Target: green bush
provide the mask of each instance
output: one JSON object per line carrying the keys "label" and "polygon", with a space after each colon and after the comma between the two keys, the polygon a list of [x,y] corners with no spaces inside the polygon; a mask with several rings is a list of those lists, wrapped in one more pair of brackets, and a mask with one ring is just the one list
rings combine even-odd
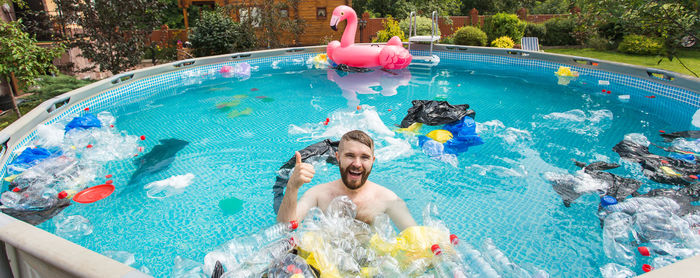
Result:
{"label": "green bush", "polygon": [[618,51],[629,54],[650,55],[660,54],[663,49],[663,40],[658,38],[651,37],[639,35],[628,35],[624,36],[618,47]]}
{"label": "green bush", "polygon": [[67,92],[87,85],[93,82],[92,80],[80,80],[71,76],[59,74],[55,76],[44,75],[36,79],[36,83],[26,91],[28,96],[24,98],[24,102],[19,105],[22,111],[29,111],[43,102],[49,99]]}
{"label": "green bush", "polygon": [[609,50],[613,49],[614,43],[605,38],[599,36],[595,36],[593,37],[592,37],[587,41],[586,46],[600,51]]}
{"label": "green bush", "polygon": [[484,30],[488,37],[488,40],[491,41],[497,38],[504,36],[508,36],[514,40],[519,41],[523,37],[525,28],[526,28],[526,23],[521,21],[515,14],[502,13],[498,13],[490,17],[487,17],[484,22]]}
{"label": "green bush", "polygon": [[455,32],[454,39],[454,43],[458,45],[484,46],[486,45],[487,41],[487,36],[485,32],[476,27],[472,26],[465,26],[460,28]]}
{"label": "green bush", "polygon": [[440,41],[441,44],[455,44],[455,37],[456,33],[453,33],[452,35],[444,37],[441,38]]}
{"label": "green bush", "polygon": [[542,39],[546,36],[546,28],[544,24],[540,24],[528,22],[527,21],[524,33],[524,37],[536,37],[541,40]]}
{"label": "green bush", "polygon": [[496,39],[491,42],[491,47],[504,48],[513,48],[514,44],[515,44],[513,40],[509,37],[507,36],[503,36]]}
{"label": "green bush", "polygon": [[234,22],[225,12],[219,10],[215,11],[204,11],[196,22],[189,36],[189,40],[194,48],[194,53],[197,57],[222,54],[247,50],[254,47],[256,40],[255,35],[249,26]]}
{"label": "green bush", "polygon": [[556,45],[576,45],[576,40],[572,35],[575,25],[573,19],[557,17],[549,20],[544,23],[546,29],[546,33],[545,38],[541,40],[543,45],[547,45],[551,46]]}
{"label": "green bush", "polygon": [[[421,16],[417,16],[415,22],[416,26],[413,27],[416,28],[416,33],[419,37],[424,35],[427,36],[432,35],[432,20],[429,18]],[[409,36],[412,35],[408,33],[410,22],[410,18],[407,18],[400,21],[399,25],[402,31]],[[436,35],[439,36],[441,35],[439,28],[437,28],[436,31]],[[437,27],[437,22],[435,26]]]}
{"label": "green bush", "polygon": [[384,23],[384,29],[377,32],[377,36],[371,42],[386,42],[394,36],[398,36],[403,42],[405,39],[405,35],[403,31],[399,27],[399,23],[390,16],[388,16]]}

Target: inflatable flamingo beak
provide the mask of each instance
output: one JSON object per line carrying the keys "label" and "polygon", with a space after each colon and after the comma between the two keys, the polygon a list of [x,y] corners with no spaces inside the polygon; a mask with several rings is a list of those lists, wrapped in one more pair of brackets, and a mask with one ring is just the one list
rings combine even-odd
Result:
{"label": "inflatable flamingo beak", "polygon": [[334,14],[331,18],[330,23],[330,27],[335,31],[337,31],[337,25],[339,21],[339,17],[335,15]]}

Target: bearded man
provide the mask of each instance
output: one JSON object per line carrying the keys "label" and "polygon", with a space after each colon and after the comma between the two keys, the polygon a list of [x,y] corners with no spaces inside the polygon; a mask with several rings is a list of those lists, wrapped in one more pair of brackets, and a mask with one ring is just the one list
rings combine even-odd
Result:
{"label": "bearded man", "polygon": [[284,196],[277,215],[277,222],[284,222],[303,219],[309,210],[315,206],[325,211],[332,200],[339,196],[347,196],[357,207],[357,219],[366,223],[371,224],[375,217],[383,213],[387,214],[397,227],[401,231],[409,227],[417,225],[406,206],[404,201],[392,191],[380,185],[368,180],[375,160],[374,153],[374,143],[370,136],[360,130],[353,130],[343,135],[339,143],[338,150],[335,155],[339,164],[341,178],[331,182],[314,186],[306,191],[301,198],[297,201],[298,190],[305,184],[311,182],[315,173],[313,165],[302,162],[300,152],[295,153],[296,161],[295,168],[288,181]]}

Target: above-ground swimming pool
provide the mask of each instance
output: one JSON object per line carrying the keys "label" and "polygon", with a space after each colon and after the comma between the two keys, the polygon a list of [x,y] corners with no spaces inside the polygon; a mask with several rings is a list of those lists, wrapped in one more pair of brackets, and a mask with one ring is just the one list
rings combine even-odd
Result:
{"label": "above-ground swimming pool", "polygon": [[[624,139],[670,147],[658,133],[697,129],[693,116],[700,106],[697,96],[691,91],[618,74],[597,71],[586,65],[572,68],[580,72],[579,78],[561,78],[554,74],[561,64],[517,57],[438,51],[441,61],[436,67],[414,66],[399,71],[343,72],[321,67],[311,61],[316,52],[245,60],[252,66],[250,77],[222,75],[218,70],[224,65],[236,66],[240,61],[186,68],[127,83],[75,105],[45,123],[60,129],[76,115],[93,114],[114,127],[103,126],[108,136],[74,139],[76,156],[85,158],[93,177],[86,185],[97,185],[111,179],[117,190],[105,199],[89,204],[73,203],[58,216],[37,226],[89,249],[127,263],[156,277],[168,277],[183,269],[195,269],[207,253],[228,240],[271,226],[275,221],[272,188],[279,169],[298,150],[324,139],[338,140],[345,131],[363,129],[375,139],[377,159],[369,179],[388,188],[404,199],[417,222],[422,223],[422,210],[432,202],[449,230],[475,247],[498,269],[500,261],[492,256],[500,252],[517,267],[534,276],[545,272],[554,277],[600,277],[602,268],[611,263],[623,265],[640,275],[643,265],[653,261],[635,253],[632,259],[606,252],[599,213],[601,183],[588,180],[572,160],[590,163],[601,160],[622,165],[607,172],[641,181],[640,194],[656,188],[680,188],[652,181],[644,175],[640,164],[624,160],[611,148]],[[420,149],[417,134],[396,131],[413,100],[438,100],[456,104],[467,104],[476,112],[477,132],[485,143],[458,155],[456,160],[431,158]],[[583,195],[566,207],[553,185],[557,178],[580,181],[574,188]],[[680,218],[694,235],[675,241],[691,250],[700,250],[697,215]],[[330,164],[316,163],[316,174],[310,186],[339,178],[338,168]],[[185,179],[181,188],[159,191],[144,186],[175,176]],[[14,149],[13,157],[33,140],[47,141],[36,131]],[[669,155],[663,149],[648,145],[652,154]],[[441,127],[424,126],[419,135]]]}

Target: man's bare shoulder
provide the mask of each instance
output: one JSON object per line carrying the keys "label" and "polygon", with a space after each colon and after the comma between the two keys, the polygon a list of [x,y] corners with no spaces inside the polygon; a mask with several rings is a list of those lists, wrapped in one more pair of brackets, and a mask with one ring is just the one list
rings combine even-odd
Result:
{"label": "man's bare shoulder", "polygon": [[374,194],[373,194],[375,198],[377,198],[381,200],[388,201],[395,200],[399,198],[397,194],[396,194],[391,190],[383,186],[376,183],[372,182]]}

